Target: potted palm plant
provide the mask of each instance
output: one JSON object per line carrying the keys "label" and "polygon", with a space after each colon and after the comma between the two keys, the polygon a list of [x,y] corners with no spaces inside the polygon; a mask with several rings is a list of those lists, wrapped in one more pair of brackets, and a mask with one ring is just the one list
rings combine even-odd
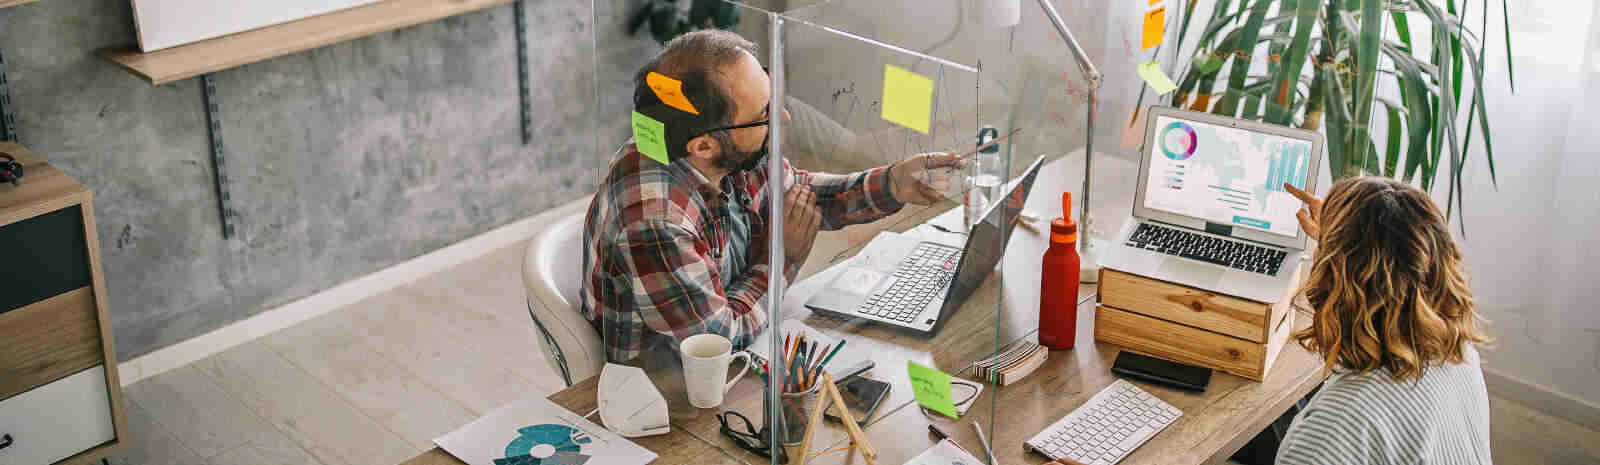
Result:
{"label": "potted palm plant", "polygon": [[[1461,22],[1472,0],[1218,0],[1196,37],[1195,55],[1179,76],[1179,90],[1169,97],[1171,106],[1323,131],[1328,141],[1326,153],[1333,179],[1362,175],[1382,175],[1414,182],[1431,191],[1440,169],[1449,170],[1448,210],[1462,206],[1460,177],[1476,128],[1480,130],[1490,176],[1494,180],[1494,159],[1489,117],[1484,101],[1484,44],[1488,13],[1476,34]],[[1197,0],[1176,0],[1185,7],[1177,44],[1181,51],[1189,33]],[[1379,80],[1394,82],[1399,99],[1377,93]],[[1381,142],[1372,130],[1374,117],[1387,119]],[[1507,74],[1511,75],[1509,20],[1506,22]],[[1470,77],[1470,95],[1463,97],[1463,85]],[[1478,8],[1488,8],[1489,0],[1481,0]],[[1425,23],[1412,24],[1412,19],[1426,19]]]}

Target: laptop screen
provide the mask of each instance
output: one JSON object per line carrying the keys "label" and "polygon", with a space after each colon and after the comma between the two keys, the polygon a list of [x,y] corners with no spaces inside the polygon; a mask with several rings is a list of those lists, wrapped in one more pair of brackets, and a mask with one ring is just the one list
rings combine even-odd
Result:
{"label": "laptop screen", "polygon": [[1007,244],[1016,226],[1016,219],[1021,212],[1045,157],[1041,156],[1036,159],[1025,173],[1013,181],[1010,189],[1001,201],[995,202],[982,219],[971,227],[964,251],[946,301],[946,307],[961,305],[964,301],[996,267],[1004,253]]}
{"label": "laptop screen", "polygon": [[1247,228],[1289,237],[1297,237],[1300,229],[1295,216],[1302,204],[1282,187],[1285,183],[1304,189],[1314,146],[1311,141],[1160,115],[1155,122],[1154,140],[1145,145],[1152,151],[1146,157],[1150,163],[1144,198],[1144,207],[1201,219],[1214,223]]}

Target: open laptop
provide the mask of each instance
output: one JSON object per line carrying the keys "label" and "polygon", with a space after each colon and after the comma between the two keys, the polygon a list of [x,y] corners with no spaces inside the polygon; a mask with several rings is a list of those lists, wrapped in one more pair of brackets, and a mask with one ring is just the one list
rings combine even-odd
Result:
{"label": "open laptop", "polygon": [[995,201],[969,232],[963,249],[892,233],[881,233],[859,253],[857,259],[845,264],[847,268],[806,302],[807,307],[818,312],[866,320],[903,329],[931,337],[980,285],[998,264],[1015,227],[1015,220],[1021,211],[1044,160],[1044,155],[1034,160],[1025,173],[1013,182],[1003,201]]}
{"label": "open laptop", "polygon": [[1323,135],[1310,131],[1164,107],[1152,107],[1148,116],[1132,219],[1124,225],[1115,243],[1104,249],[1099,262],[1102,267],[1271,304],[1282,298],[1300,261],[1307,239],[1295,216],[1303,204],[1282,187],[1286,182],[1308,192],[1315,189],[1324,141]]}

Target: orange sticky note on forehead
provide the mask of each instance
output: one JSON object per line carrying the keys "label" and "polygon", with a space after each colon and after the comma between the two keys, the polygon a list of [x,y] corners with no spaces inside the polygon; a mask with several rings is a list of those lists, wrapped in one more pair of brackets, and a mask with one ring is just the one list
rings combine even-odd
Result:
{"label": "orange sticky note on forehead", "polygon": [[683,94],[681,81],[669,77],[655,72],[649,72],[646,78],[646,83],[663,103],[679,110],[698,115],[698,111]]}

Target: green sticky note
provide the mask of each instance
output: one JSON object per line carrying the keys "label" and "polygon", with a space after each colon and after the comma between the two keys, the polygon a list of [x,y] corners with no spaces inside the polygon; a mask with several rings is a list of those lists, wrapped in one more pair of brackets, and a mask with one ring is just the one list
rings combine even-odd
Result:
{"label": "green sticky note", "polygon": [[1176,89],[1177,85],[1162,71],[1159,63],[1155,61],[1150,61],[1139,66],[1137,72],[1154,91],[1159,95],[1168,93]]}
{"label": "green sticky note", "polygon": [[632,125],[634,141],[638,151],[650,158],[664,164],[668,164],[668,152],[665,140],[664,123],[635,111],[632,114]]}
{"label": "green sticky note", "polygon": [[908,374],[918,403],[925,407],[954,419],[958,417],[952,396],[950,375],[939,370],[908,361]]}
{"label": "green sticky note", "polygon": [[928,134],[931,117],[934,84],[932,80],[893,65],[886,65],[882,104],[882,119]]}

